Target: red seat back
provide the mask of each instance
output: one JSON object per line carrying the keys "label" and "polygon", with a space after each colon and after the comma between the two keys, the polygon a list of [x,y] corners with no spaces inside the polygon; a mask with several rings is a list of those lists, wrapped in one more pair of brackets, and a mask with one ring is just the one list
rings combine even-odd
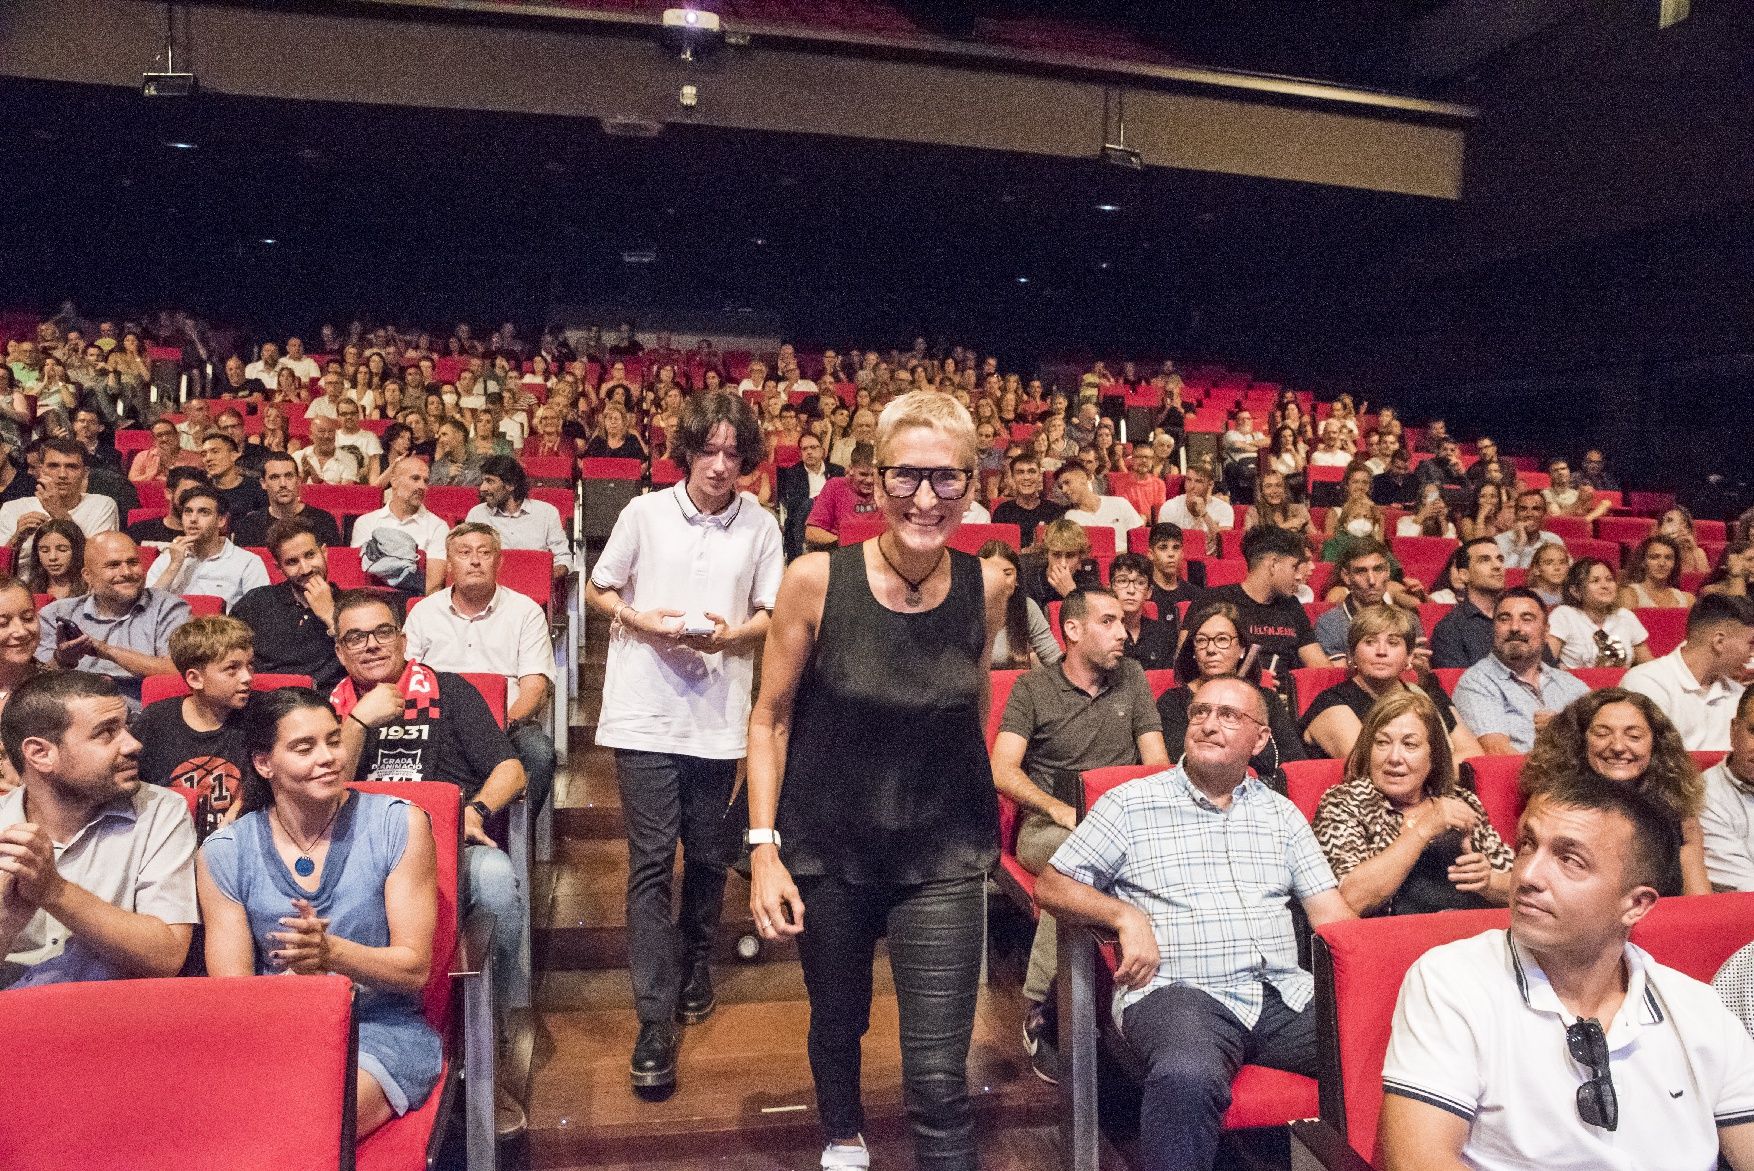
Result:
{"label": "red seat back", "polygon": [[1633,612],[1647,630],[1649,650],[1654,657],[1661,657],[1676,649],[1685,641],[1686,623],[1689,611],[1678,607],[1663,608],[1637,608]]}
{"label": "red seat back", "polygon": [[1003,713],[1011,692],[1016,682],[1026,671],[1020,670],[992,670],[990,674],[991,696],[986,733],[987,746],[990,752],[998,734]]}
{"label": "red seat back", "polygon": [[225,613],[224,599],[218,596],[202,594],[184,594],[182,599],[188,604],[193,617],[219,616]]}
{"label": "red seat back", "polygon": [[530,598],[546,611],[552,601],[554,556],[546,550],[504,549],[498,580],[504,586]]}
{"label": "red seat back", "polygon": [[844,545],[858,544],[882,534],[886,526],[880,513],[849,515],[842,524],[838,534],[839,544]]}
{"label": "red seat back", "polygon": [[1090,556],[1104,562],[1113,559],[1117,552],[1117,543],[1114,530],[1106,525],[1099,526],[1082,526],[1090,544]]}
{"label": "red seat back", "polygon": [[1620,568],[1622,557],[1622,546],[1617,542],[1585,537],[1566,537],[1564,543],[1574,560],[1589,557],[1600,559],[1616,569]]}
{"label": "red seat back", "polygon": [[989,523],[985,524],[963,524],[953,532],[948,542],[951,548],[974,554],[989,540],[1000,540],[1014,550],[1021,549],[1021,531],[1019,525]]}
{"label": "red seat back", "polygon": [[1583,682],[1592,690],[1600,690],[1619,686],[1625,673],[1625,668],[1571,668],[1570,673]]}
{"label": "red seat back", "polygon": [[1326,689],[1344,682],[1351,670],[1344,666],[1302,667],[1291,669],[1291,675],[1297,706],[1297,714],[1300,719],[1306,714],[1317,694]]}
{"label": "red seat back", "polygon": [[440,1037],[448,1037],[452,1010],[452,963],[460,928],[458,895],[462,823],[462,790],[453,783],[434,781],[430,782],[356,782],[352,787],[360,791],[390,794],[410,801],[429,815],[435,843],[435,873],[438,899],[433,942],[431,968],[423,997],[424,1016]]}
{"label": "red seat back", "polygon": [[459,675],[470,682],[481,694],[498,725],[503,729],[507,722],[507,705],[508,681],[505,676],[489,673],[464,672]]}
{"label": "red seat back", "polygon": [[573,478],[574,460],[567,456],[547,456],[525,455],[520,458],[520,462],[532,480],[553,480],[570,482]]}
{"label": "red seat back", "polygon": [[1462,668],[1436,668],[1432,673],[1446,694],[1453,696],[1457,682],[1466,669]]}
{"label": "red seat back", "polygon": [[1344,778],[1345,761],[1336,759],[1318,759],[1314,760],[1286,762],[1282,767],[1287,780],[1287,795],[1309,821],[1313,821],[1322,796]]}
{"label": "red seat back", "polygon": [[1525,759],[1522,754],[1472,757],[1466,762],[1473,770],[1476,793],[1494,828],[1505,842],[1513,847],[1517,839],[1517,826],[1525,803],[1518,778]]}
{"label": "red seat back", "polygon": [[1207,587],[1212,588],[1240,583],[1247,575],[1247,561],[1231,559],[1219,559],[1206,561]]}
{"label": "red seat back", "polygon": [[1654,519],[1646,517],[1629,517],[1603,516],[1596,521],[1595,536],[1599,539],[1621,543],[1637,543],[1656,530],[1657,523]]}
{"label": "red seat back", "polygon": [[1148,685],[1154,698],[1160,699],[1164,693],[1178,685],[1174,670],[1168,669],[1160,669],[1145,671]]}
{"label": "red seat back", "polygon": [[1082,775],[1085,811],[1091,808],[1101,797],[1123,784],[1141,777],[1149,776],[1165,771],[1162,765],[1119,765],[1084,771]]}
{"label": "red seat back", "polygon": [[307,505],[339,515],[362,516],[384,506],[384,491],[371,485],[308,482],[300,487],[300,499]]}
{"label": "red seat back", "polygon": [[[353,984],[342,976],[276,976],[221,978],[146,979],[48,985],[11,991],[0,997],[0,1036],[5,1036],[11,1064],[32,1072],[8,1087],[0,1114],[0,1162],[15,1168],[92,1168],[126,1166],[132,1171],[183,1171],[188,1168],[257,1167],[288,1171],[329,1171],[353,1166],[354,1082],[357,1059],[352,1017]],[[224,1123],[214,1118],[215,1091],[224,1097]]]}
{"label": "red seat back", "polygon": [[1453,608],[1453,604],[1447,603],[1421,603],[1418,607],[1419,618],[1422,632],[1427,639],[1431,638],[1436,625]]}
{"label": "red seat back", "polygon": [[1583,517],[1552,515],[1543,520],[1543,527],[1561,538],[1569,546],[1576,540],[1593,539],[1590,521]]}
{"label": "red seat back", "polygon": [[642,470],[642,462],[635,458],[585,458],[580,461],[580,475],[582,479],[639,480]]}
{"label": "red seat back", "polygon": [[[190,690],[181,674],[158,674],[144,677],[142,681],[142,706],[148,705],[163,699],[188,695]],[[314,683],[309,675],[282,673],[257,673],[252,676],[251,689],[256,692],[266,692],[288,687],[311,687]]]}
{"label": "red seat back", "polygon": [[459,485],[442,485],[428,488],[425,500],[425,507],[453,527],[462,521],[473,507],[480,502],[478,488]]}

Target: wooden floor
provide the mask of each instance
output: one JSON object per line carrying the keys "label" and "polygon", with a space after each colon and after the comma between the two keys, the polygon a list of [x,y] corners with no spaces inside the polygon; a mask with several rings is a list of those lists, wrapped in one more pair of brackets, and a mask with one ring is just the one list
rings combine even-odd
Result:
{"label": "wooden floor", "polygon": [[[719,1009],[709,1021],[685,1029],[677,1091],[662,1101],[642,1100],[628,1085],[628,1063],[637,1027],[626,961],[624,896],[627,860],[610,754],[591,745],[602,667],[600,624],[592,622],[567,770],[556,782],[556,860],[538,871],[534,884],[538,966],[537,1039],[531,1077],[528,1140],[505,1149],[504,1165],[654,1171],[670,1168],[778,1169],[816,1167],[820,1144],[805,1049],[809,1007],[792,949],[771,949],[749,964],[733,959],[737,937],[748,929],[747,884],[733,874],[716,951]],[[1059,1162],[1055,1090],[1033,1076],[1021,1048],[1020,958],[1014,948],[995,957],[980,998],[969,1070],[981,1136],[982,1166],[993,1171],[1050,1168]],[[884,955],[880,951],[871,1027],[864,1046],[864,1093],[875,1166],[901,1171],[914,1165],[903,1111],[895,1001]]]}

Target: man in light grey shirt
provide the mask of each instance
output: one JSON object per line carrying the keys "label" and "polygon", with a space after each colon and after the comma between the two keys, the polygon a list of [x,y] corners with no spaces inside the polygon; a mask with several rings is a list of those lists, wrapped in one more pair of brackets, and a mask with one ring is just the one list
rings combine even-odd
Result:
{"label": "man in light grey shirt", "polygon": [[176,975],[186,959],[198,915],[194,884],[195,833],[185,800],[166,789],[141,784],[138,772],[140,745],[127,730],[128,709],[113,681],[101,675],[72,671],[38,675],[12,694],[0,719],[0,741],[23,784],[0,799],[0,989],[68,982]]}
{"label": "man in light grey shirt", "polygon": [[1705,773],[1706,797],[1700,816],[1708,874],[1714,887],[1740,891],[1754,891],[1754,687],[1743,691],[1730,727],[1730,755]]}

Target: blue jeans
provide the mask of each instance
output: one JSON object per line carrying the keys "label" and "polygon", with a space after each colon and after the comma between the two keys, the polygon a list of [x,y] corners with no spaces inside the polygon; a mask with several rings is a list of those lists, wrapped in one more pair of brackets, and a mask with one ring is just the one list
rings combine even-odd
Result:
{"label": "blue jeans", "polygon": [[1125,1039],[1149,1068],[1143,1096],[1139,1150],[1141,1165],[1149,1171],[1207,1171],[1214,1163],[1224,1114],[1231,1102],[1231,1083],[1242,1064],[1251,1063],[1311,1076],[1318,1072],[1313,1005],[1298,1013],[1289,1008],[1272,985],[1264,984],[1264,1008],[1253,1030],[1245,1027],[1236,1015],[1204,991],[1186,984],[1160,987],[1122,1012]]}
{"label": "blue jeans", "polygon": [[825,1139],[845,1139],[861,1132],[865,1122],[860,1095],[860,1041],[869,1026],[875,945],[886,934],[897,999],[906,1109],[915,1135],[917,1168],[974,1171],[978,1158],[966,1076],[983,950],[984,875],[900,887],[851,885],[836,878],[800,876],[797,881],[807,911],[798,947],[810,1003],[808,1051]]}
{"label": "blue jeans", "polygon": [[530,922],[524,885],[506,852],[497,848],[473,844],[465,846],[463,861],[467,899],[465,914],[478,908],[486,909],[496,916],[492,947],[495,974],[493,991],[495,1010],[529,1008],[531,973],[523,961],[522,937]]}
{"label": "blue jeans", "polygon": [[508,737],[525,771],[526,777],[525,798],[528,802],[532,820],[551,795],[556,771],[556,752],[554,743],[548,732],[534,721],[516,723],[508,731]]}

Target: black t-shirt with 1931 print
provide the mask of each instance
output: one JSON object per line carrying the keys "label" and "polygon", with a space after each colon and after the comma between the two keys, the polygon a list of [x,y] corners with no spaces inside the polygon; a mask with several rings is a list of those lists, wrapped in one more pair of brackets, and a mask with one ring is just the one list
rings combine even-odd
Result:
{"label": "black t-shirt with 1931 print", "polygon": [[367,732],[358,767],[359,779],[369,781],[447,781],[461,786],[467,800],[477,792],[494,769],[516,755],[507,736],[497,723],[479,691],[466,679],[451,672],[432,672],[437,680],[437,695],[419,694],[411,686],[402,717]]}

